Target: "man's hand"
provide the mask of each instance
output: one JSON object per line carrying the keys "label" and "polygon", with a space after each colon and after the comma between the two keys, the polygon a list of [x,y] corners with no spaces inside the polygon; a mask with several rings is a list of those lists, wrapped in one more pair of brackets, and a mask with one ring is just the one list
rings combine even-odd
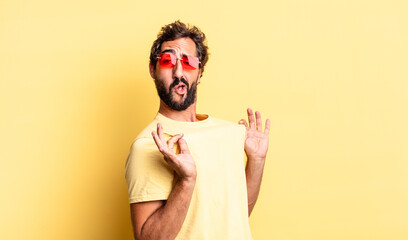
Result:
{"label": "man's hand", "polygon": [[[163,155],[166,162],[173,168],[176,173],[176,181],[167,200],[148,201],[133,203],[131,205],[131,215],[135,239],[175,239],[183,224],[188,211],[195,185],[196,175],[197,175],[195,163],[188,149],[187,144],[183,138],[183,134],[175,135],[166,142],[161,124],[157,124],[157,131],[152,132],[154,140],[159,150]],[[179,143],[180,153],[176,154],[173,149],[175,143]]]}
{"label": "man's hand", "polygon": [[[159,122],[157,125],[157,132],[153,130],[152,134],[155,142],[159,150],[163,155],[165,160],[173,169],[176,173],[180,180],[195,180],[197,175],[195,163],[189,151],[186,141],[182,138],[184,134],[178,134],[170,138],[166,143],[162,126]],[[177,141],[180,150],[180,154],[176,154],[173,149],[174,145]]]}
{"label": "man's hand", "polygon": [[254,115],[252,109],[248,107],[247,111],[249,124],[243,119],[240,120],[239,123],[245,125],[246,129],[246,134],[245,145],[244,149],[249,160],[261,161],[265,160],[268,149],[269,140],[270,120],[268,119],[266,120],[265,129],[266,130],[262,131],[262,123],[261,116],[260,112],[256,111],[255,116],[256,120],[254,119]]}
{"label": "man's hand", "polygon": [[262,131],[262,122],[260,113],[257,111],[255,114],[256,121],[254,118],[254,115],[252,109],[248,107],[247,111],[249,124],[243,119],[240,120],[239,123],[245,125],[246,129],[246,136],[244,149],[248,158],[246,169],[245,168],[247,186],[248,208],[248,215],[249,217],[254,207],[257,200],[259,194],[267,150],[268,150],[269,138],[268,136],[270,128],[270,120],[268,119],[266,120],[265,129],[266,130]]}

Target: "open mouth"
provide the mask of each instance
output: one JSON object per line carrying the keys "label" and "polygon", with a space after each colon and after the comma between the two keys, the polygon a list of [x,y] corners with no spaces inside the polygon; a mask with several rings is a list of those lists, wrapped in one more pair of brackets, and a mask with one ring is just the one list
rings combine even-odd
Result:
{"label": "open mouth", "polygon": [[177,85],[174,88],[175,92],[180,95],[182,95],[186,93],[187,89],[186,90],[186,85],[183,83],[181,83]]}

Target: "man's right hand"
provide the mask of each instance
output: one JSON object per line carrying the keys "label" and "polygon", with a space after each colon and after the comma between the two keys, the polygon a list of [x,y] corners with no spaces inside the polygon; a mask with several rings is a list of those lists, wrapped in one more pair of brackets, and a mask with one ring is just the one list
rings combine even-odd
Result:
{"label": "man's right hand", "polygon": [[[157,132],[155,131],[152,132],[153,138],[159,150],[163,155],[165,160],[173,169],[181,180],[191,181],[195,181],[197,173],[195,163],[189,151],[186,141],[182,138],[184,134],[178,134],[172,137],[166,142],[163,132],[162,124],[158,123],[157,126]],[[177,141],[180,150],[180,154],[176,154],[173,149],[174,145]]]}
{"label": "man's right hand", "polygon": [[[188,149],[186,141],[182,139],[183,134],[176,135],[166,141],[161,124],[157,124],[157,131],[152,132],[154,140],[159,150],[163,155],[165,160],[175,172],[176,182],[171,191],[167,200],[160,200],[131,203],[131,213],[135,239],[174,239],[179,232],[183,224],[188,211],[194,189],[197,172],[195,163]],[[175,143],[179,143],[180,153],[175,153],[173,149]]]}

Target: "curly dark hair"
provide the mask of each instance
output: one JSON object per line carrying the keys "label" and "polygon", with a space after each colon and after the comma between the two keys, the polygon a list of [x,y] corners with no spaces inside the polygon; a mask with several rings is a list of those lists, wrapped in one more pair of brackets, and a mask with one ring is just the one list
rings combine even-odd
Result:
{"label": "curly dark hair", "polygon": [[178,20],[173,23],[168,24],[161,28],[160,32],[158,33],[157,38],[154,42],[151,49],[150,56],[150,62],[153,66],[155,70],[156,67],[157,59],[161,51],[161,46],[163,42],[170,41],[185,37],[189,38],[193,40],[196,46],[197,56],[201,63],[200,62],[201,76],[204,71],[204,67],[208,60],[209,55],[207,43],[205,34],[198,28],[194,26],[187,25]]}

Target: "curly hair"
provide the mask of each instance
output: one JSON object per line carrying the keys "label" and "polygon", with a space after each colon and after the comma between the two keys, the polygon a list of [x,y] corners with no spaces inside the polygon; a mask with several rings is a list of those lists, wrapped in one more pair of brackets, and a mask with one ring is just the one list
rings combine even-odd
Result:
{"label": "curly hair", "polygon": [[181,38],[189,38],[193,40],[196,46],[197,57],[199,58],[200,62],[201,76],[204,71],[204,67],[208,60],[209,55],[207,43],[205,34],[198,28],[194,26],[187,25],[178,20],[173,23],[163,26],[157,36],[157,38],[154,42],[151,49],[150,56],[150,62],[153,66],[155,70],[156,67],[157,59],[161,51],[161,46],[163,42],[175,40]]}

